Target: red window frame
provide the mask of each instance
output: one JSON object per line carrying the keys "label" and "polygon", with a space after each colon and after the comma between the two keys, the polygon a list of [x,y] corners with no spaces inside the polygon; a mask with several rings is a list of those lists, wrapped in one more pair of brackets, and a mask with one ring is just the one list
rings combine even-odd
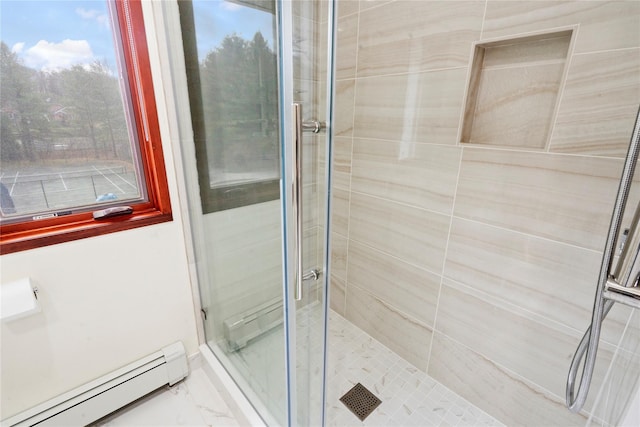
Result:
{"label": "red window frame", "polygon": [[0,254],[6,254],[145,226],[173,220],[172,214],[155,99],[142,10],[141,0],[116,0],[114,3],[118,26],[114,31],[119,31],[122,42],[122,59],[127,72],[134,124],[140,146],[139,153],[144,174],[148,200],[130,204],[133,209],[133,214],[105,219],[95,220],[91,211],[40,220],[33,220],[8,224],[0,224]]}

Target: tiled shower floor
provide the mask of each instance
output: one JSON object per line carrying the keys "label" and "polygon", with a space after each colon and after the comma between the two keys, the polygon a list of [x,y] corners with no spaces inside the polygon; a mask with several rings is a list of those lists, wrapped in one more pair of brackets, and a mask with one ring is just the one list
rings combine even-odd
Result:
{"label": "tiled shower floor", "polygon": [[[330,311],[328,360],[326,417],[328,426],[501,426],[502,424],[410,364],[383,345],[333,311]],[[383,401],[378,408],[362,422],[357,418],[339,401],[340,397],[358,382],[365,386]]]}
{"label": "tiled shower floor", "polygon": [[[415,426],[502,426],[500,423],[408,363],[387,348],[336,313],[330,310],[327,387],[326,421],[327,426],[369,426],[392,427]],[[96,426],[238,426],[237,422],[226,405],[201,369],[195,369],[185,381],[171,388],[166,387],[134,404],[98,422]],[[274,411],[284,412],[285,401],[283,375],[275,366],[279,366],[283,359],[282,332],[276,329],[264,335],[239,351],[231,354],[238,369],[243,371],[256,391]],[[359,381],[382,400],[381,405],[361,423],[338,399]],[[309,364],[313,367],[309,372],[313,382],[320,380],[320,371],[316,369],[322,356],[318,349],[311,349]],[[318,330],[318,324],[306,329],[305,321],[318,322],[321,307],[317,305],[309,308],[318,312],[303,316],[302,330]],[[255,374],[248,378],[249,366]]]}
{"label": "tiled shower floor", "polygon": [[[502,426],[499,422],[474,406],[404,360],[380,343],[335,312],[329,311],[329,338],[327,383],[326,424],[330,426],[489,426]],[[231,355],[235,359],[235,365],[247,373],[251,365],[253,373],[249,380],[257,392],[275,412],[284,413],[284,385],[281,373],[273,367],[283,359],[282,333],[276,330],[259,338],[246,347]],[[383,401],[379,407],[362,422],[338,400],[358,382],[366,387]],[[314,365],[319,366],[321,353],[315,349],[310,352],[311,376],[320,375],[319,369],[314,369]],[[318,312],[301,318],[314,322],[320,318],[320,304],[309,308]]]}

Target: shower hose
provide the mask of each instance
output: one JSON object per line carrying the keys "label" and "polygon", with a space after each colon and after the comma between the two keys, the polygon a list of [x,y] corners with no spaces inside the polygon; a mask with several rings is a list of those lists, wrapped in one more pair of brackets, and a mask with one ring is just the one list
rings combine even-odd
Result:
{"label": "shower hose", "polygon": [[[586,400],[593,374],[596,358],[602,322],[614,305],[614,301],[605,298],[604,294],[607,283],[611,275],[611,268],[613,261],[617,239],[628,198],[640,149],[640,108],[637,115],[620,182],[601,264],[590,326],[586,331],[579,344],[571,364],[567,380],[566,393],[566,404],[570,411],[576,413],[581,410]],[[578,370],[584,358],[584,365],[577,392],[574,392]]]}

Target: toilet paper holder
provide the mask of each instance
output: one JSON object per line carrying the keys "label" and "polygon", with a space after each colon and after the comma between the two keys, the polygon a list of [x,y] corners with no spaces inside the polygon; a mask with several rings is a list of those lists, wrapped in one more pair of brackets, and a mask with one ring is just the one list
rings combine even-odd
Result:
{"label": "toilet paper holder", "polygon": [[1,306],[0,317],[2,321],[8,322],[40,312],[41,310],[39,298],[39,289],[31,281],[28,277],[0,285]]}

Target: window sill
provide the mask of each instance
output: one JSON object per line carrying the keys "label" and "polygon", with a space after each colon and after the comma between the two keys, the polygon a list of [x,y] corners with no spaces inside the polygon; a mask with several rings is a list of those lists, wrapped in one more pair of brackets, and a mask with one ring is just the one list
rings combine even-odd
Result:
{"label": "window sill", "polygon": [[34,230],[22,230],[17,227],[11,227],[11,231],[5,231],[8,226],[0,227],[0,255],[12,253],[106,234],[172,221],[172,212],[164,212],[151,208],[146,209],[137,209],[130,215],[117,217],[101,220],[94,220],[91,212],[77,214],[73,217],[69,216],[47,220],[42,220],[41,226]]}

